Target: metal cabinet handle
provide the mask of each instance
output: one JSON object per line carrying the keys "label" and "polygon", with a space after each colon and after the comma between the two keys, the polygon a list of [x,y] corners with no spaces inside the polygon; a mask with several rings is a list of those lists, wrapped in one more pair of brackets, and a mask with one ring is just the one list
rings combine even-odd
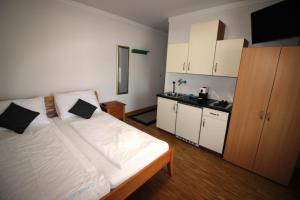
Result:
{"label": "metal cabinet handle", "polygon": [[265,112],[264,111],[260,111],[259,116],[261,120],[263,120],[265,115]]}
{"label": "metal cabinet handle", "polygon": [[217,72],[217,68],[218,64],[216,61],[215,66],[215,74]]}
{"label": "metal cabinet handle", "polygon": [[190,62],[188,62],[188,68],[187,68],[189,72],[190,68]]}
{"label": "metal cabinet handle", "polygon": [[178,107],[177,103],[176,105],[175,103],[173,106],[173,111],[177,113]]}
{"label": "metal cabinet handle", "polygon": [[185,71],[185,61],[183,64],[183,71]]}
{"label": "metal cabinet handle", "polygon": [[210,112],[208,112],[212,115],[219,116],[219,114],[214,113]]}
{"label": "metal cabinet handle", "polygon": [[268,112],[266,115],[267,122],[268,121],[270,121],[271,117],[271,112]]}
{"label": "metal cabinet handle", "polygon": [[205,119],[203,119],[202,126],[205,127]]}

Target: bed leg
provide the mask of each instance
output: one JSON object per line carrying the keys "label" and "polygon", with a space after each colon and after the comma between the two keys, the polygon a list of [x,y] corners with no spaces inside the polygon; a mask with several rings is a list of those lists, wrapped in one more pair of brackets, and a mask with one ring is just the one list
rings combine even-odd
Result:
{"label": "bed leg", "polygon": [[173,176],[173,160],[174,148],[173,148],[171,149],[170,150],[170,159],[168,164],[167,165],[168,170],[168,174],[170,177]]}

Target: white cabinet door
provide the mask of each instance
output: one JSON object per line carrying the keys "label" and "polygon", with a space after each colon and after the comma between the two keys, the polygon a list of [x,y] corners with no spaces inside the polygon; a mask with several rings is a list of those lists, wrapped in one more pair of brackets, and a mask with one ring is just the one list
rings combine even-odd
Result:
{"label": "white cabinet door", "polygon": [[202,115],[202,109],[200,108],[182,104],[179,103],[178,106],[177,114],[176,127],[176,135],[188,140],[198,145],[200,131],[200,127]]}
{"label": "white cabinet door", "polygon": [[172,100],[164,98],[158,97],[157,112],[157,121],[156,123],[157,127],[174,134],[175,132],[176,114],[177,105],[177,101]]}
{"label": "white cabinet door", "polygon": [[216,152],[221,153],[223,152],[223,147],[225,138],[227,123],[228,117],[228,113],[226,113],[210,109],[204,108],[203,111],[203,115],[202,120],[200,137],[199,141],[199,145]]}
{"label": "white cabinet door", "polygon": [[188,47],[188,43],[179,43],[177,44],[170,44],[168,45],[167,56],[166,67],[166,71],[169,72],[186,73],[187,65]]}
{"label": "white cabinet door", "polygon": [[236,39],[232,40],[223,40],[217,41],[216,49],[215,58],[214,62],[213,75],[220,76],[238,77],[238,71],[240,63],[241,55],[243,47],[244,47],[245,41],[244,39]]}
{"label": "white cabinet door", "polygon": [[191,25],[190,37],[189,44],[188,65],[187,69],[187,73],[196,74],[212,75],[212,71],[214,60],[215,50],[217,39],[223,39],[224,28],[224,24],[218,20],[204,23],[196,24]]}

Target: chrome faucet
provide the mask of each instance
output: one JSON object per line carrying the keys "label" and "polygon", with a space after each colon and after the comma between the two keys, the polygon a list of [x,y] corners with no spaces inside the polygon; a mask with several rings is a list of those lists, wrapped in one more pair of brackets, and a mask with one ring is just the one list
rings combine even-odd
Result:
{"label": "chrome faucet", "polygon": [[180,79],[178,81],[178,86],[180,86],[182,84],[186,84],[188,82],[186,80]]}

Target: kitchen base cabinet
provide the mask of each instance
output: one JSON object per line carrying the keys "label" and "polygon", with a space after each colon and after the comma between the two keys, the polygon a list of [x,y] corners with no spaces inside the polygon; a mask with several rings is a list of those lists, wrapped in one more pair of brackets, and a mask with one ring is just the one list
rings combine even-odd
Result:
{"label": "kitchen base cabinet", "polygon": [[173,134],[175,133],[176,114],[177,106],[177,101],[172,100],[164,98],[158,97],[157,110],[157,120],[156,125],[157,127],[162,129]]}
{"label": "kitchen base cabinet", "polygon": [[199,145],[216,152],[222,154],[226,132],[228,117],[228,113],[226,113],[210,109],[204,108],[203,110],[203,114],[201,128],[199,143]]}
{"label": "kitchen base cabinet", "polygon": [[202,109],[200,108],[178,103],[177,117],[176,124],[176,136],[178,136],[191,142],[196,145],[198,145],[200,129],[201,120],[202,116]]}

